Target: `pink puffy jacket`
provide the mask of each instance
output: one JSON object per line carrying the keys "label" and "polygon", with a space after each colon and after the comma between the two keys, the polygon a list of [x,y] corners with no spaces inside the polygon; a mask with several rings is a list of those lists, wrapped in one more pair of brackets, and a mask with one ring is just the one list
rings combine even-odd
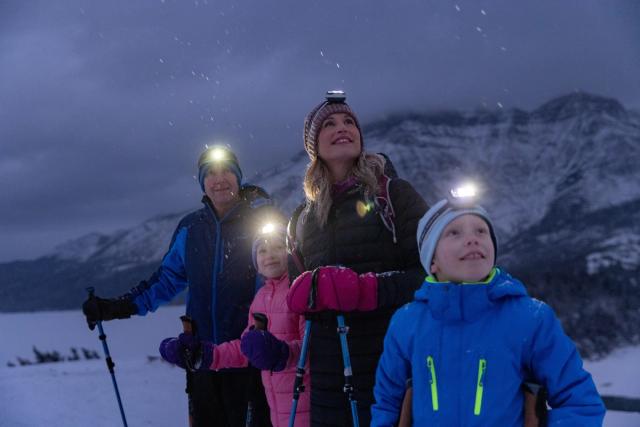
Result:
{"label": "pink puffy jacket", "polygon": [[[293,396],[293,387],[297,362],[299,358],[304,330],[305,318],[289,311],[286,301],[286,297],[289,287],[288,274],[280,278],[267,280],[265,284],[256,294],[249,310],[249,320],[246,330],[255,323],[251,313],[257,312],[265,314],[268,319],[268,329],[275,337],[286,342],[289,347],[289,357],[285,369],[279,372],[262,371],[262,380],[270,409],[271,421],[274,427],[283,427],[288,425]],[[248,365],[248,360],[242,353],[240,349],[240,339],[218,344],[214,350],[213,362],[209,368],[214,370],[228,368],[244,367]],[[310,423],[310,391],[308,362],[304,379],[305,391],[300,394],[295,423],[296,427],[308,427]]]}

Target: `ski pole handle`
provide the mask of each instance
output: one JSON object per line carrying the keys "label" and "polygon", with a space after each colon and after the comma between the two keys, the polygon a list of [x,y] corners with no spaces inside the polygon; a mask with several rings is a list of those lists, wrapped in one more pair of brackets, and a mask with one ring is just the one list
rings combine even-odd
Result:
{"label": "ski pole handle", "polygon": [[255,329],[258,330],[266,331],[268,328],[268,319],[266,315],[262,313],[257,312],[253,312],[252,315],[254,319],[255,323]]}
{"label": "ski pole handle", "polygon": [[[196,356],[189,348],[183,348],[183,354],[184,362],[188,371],[195,371]],[[195,323],[188,315],[184,315],[180,317],[183,328],[183,333],[189,335],[195,336]]]}
{"label": "ski pole handle", "polygon": [[193,321],[189,316],[185,315],[184,315],[180,317],[180,318],[183,328],[183,332],[186,334],[195,335],[195,326]]}

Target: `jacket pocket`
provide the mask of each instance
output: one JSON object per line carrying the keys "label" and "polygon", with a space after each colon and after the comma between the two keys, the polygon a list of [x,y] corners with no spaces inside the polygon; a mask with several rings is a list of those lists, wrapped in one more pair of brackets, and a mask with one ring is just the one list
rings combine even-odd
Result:
{"label": "jacket pocket", "polygon": [[432,408],[434,412],[438,411],[439,407],[438,398],[437,381],[436,377],[435,364],[432,356],[427,356],[427,365],[429,373],[429,378],[431,393]]}
{"label": "jacket pocket", "polygon": [[478,368],[475,396],[474,415],[479,416],[482,410],[482,402],[484,390],[484,384],[487,366],[487,361],[483,358],[479,359]]}

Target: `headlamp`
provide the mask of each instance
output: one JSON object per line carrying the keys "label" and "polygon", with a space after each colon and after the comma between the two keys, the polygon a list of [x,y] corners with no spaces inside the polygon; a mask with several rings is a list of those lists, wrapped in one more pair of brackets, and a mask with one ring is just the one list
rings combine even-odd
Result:
{"label": "headlamp", "polygon": [[210,162],[217,162],[221,161],[226,160],[226,152],[225,150],[221,148],[216,147],[211,149],[209,153],[208,158]]}
{"label": "headlamp", "polygon": [[266,223],[261,227],[260,232],[261,235],[265,235],[272,234],[275,230],[276,228],[274,224],[272,223]]}
{"label": "headlamp", "polygon": [[479,194],[477,187],[473,182],[467,182],[450,190],[450,197],[442,200],[433,206],[439,206],[433,214],[423,228],[423,230],[418,240],[420,246],[421,245],[427,233],[431,228],[433,224],[442,214],[451,209],[462,209],[471,208],[476,205]]}
{"label": "headlamp", "polygon": [[329,90],[326,94],[326,102],[329,103],[344,103],[346,99],[346,95],[344,91],[342,90]]}
{"label": "headlamp", "polygon": [[450,190],[451,196],[455,199],[464,199],[475,198],[477,194],[477,190],[476,186],[472,183],[466,183],[458,187],[454,188]]}

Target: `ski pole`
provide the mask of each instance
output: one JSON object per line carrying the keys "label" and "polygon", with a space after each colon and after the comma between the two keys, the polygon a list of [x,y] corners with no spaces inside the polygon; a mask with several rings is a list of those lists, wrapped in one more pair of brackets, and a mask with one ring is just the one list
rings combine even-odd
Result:
{"label": "ski pole", "polygon": [[294,383],[292,406],[288,426],[293,427],[294,425],[298,402],[301,392],[304,392],[305,388],[303,382],[307,352],[309,344],[309,338],[311,330],[311,320],[305,320],[305,327],[301,351],[296,370],[296,375]]}
{"label": "ski pole", "polygon": [[[193,356],[189,349],[184,349],[184,357],[186,369],[186,380],[187,384],[185,392],[188,394],[188,423],[189,427],[192,427],[194,423],[194,405],[191,396],[190,390],[192,386]],[[195,323],[188,315],[184,315],[180,317],[183,329],[183,333],[190,335],[195,335]]]}
{"label": "ski pole", "polygon": [[354,390],[353,384],[351,383],[352,375],[352,370],[348,346],[347,340],[346,336],[349,328],[345,325],[344,316],[343,314],[337,314],[337,321],[338,327],[337,329],[340,339],[343,359],[345,383],[343,389],[347,396],[350,403],[354,427],[359,427],[357,403],[353,394]]}
{"label": "ski pole", "polygon": [[[105,356],[105,360],[109,371],[111,376],[112,381],[115,391],[120,412],[124,427],[128,427],[121,399],[116,380],[114,370],[115,363],[113,361],[110,354],[106,340],[106,336],[103,329],[102,324],[100,320],[96,322],[99,332],[99,339],[101,340]],[[86,289],[89,294],[89,298],[94,297],[94,287],[87,287]]]}
{"label": "ski pole", "polygon": [[[307,318],[305,322],[305,327],[300,355],[296,369],[296,376],[293,389],[293,398],[288,427],[293,427],[294,425],[298,402],[301,393],[305,391],[305,387],[303,382],[305,371],[305,366],[309,344],[309,340],[311,333],[311,327],[312,321]],[[312,280],[310,294],[308,298],[308,307],[311,309],[315,308],[315,304],[317,291],[317,277],[319,270],[316,268],[312,273]]]}
{"label": "ski pole", "polygon": [[[259,387],[259,383],[261,375],[260,370],[252,373],[251,382],[251,388],[249,394],[249,399],[247,403],[247,408],[245,420],[245,427],[251,427],[253,421],[255,409],[255,401],[257,390]],[[266,315],[258,312],[252,313],[255,323],[254,329],[257,330],[266,331],[268,327],[268,319]],[[255,369],[254,367],[249,369]]]}

